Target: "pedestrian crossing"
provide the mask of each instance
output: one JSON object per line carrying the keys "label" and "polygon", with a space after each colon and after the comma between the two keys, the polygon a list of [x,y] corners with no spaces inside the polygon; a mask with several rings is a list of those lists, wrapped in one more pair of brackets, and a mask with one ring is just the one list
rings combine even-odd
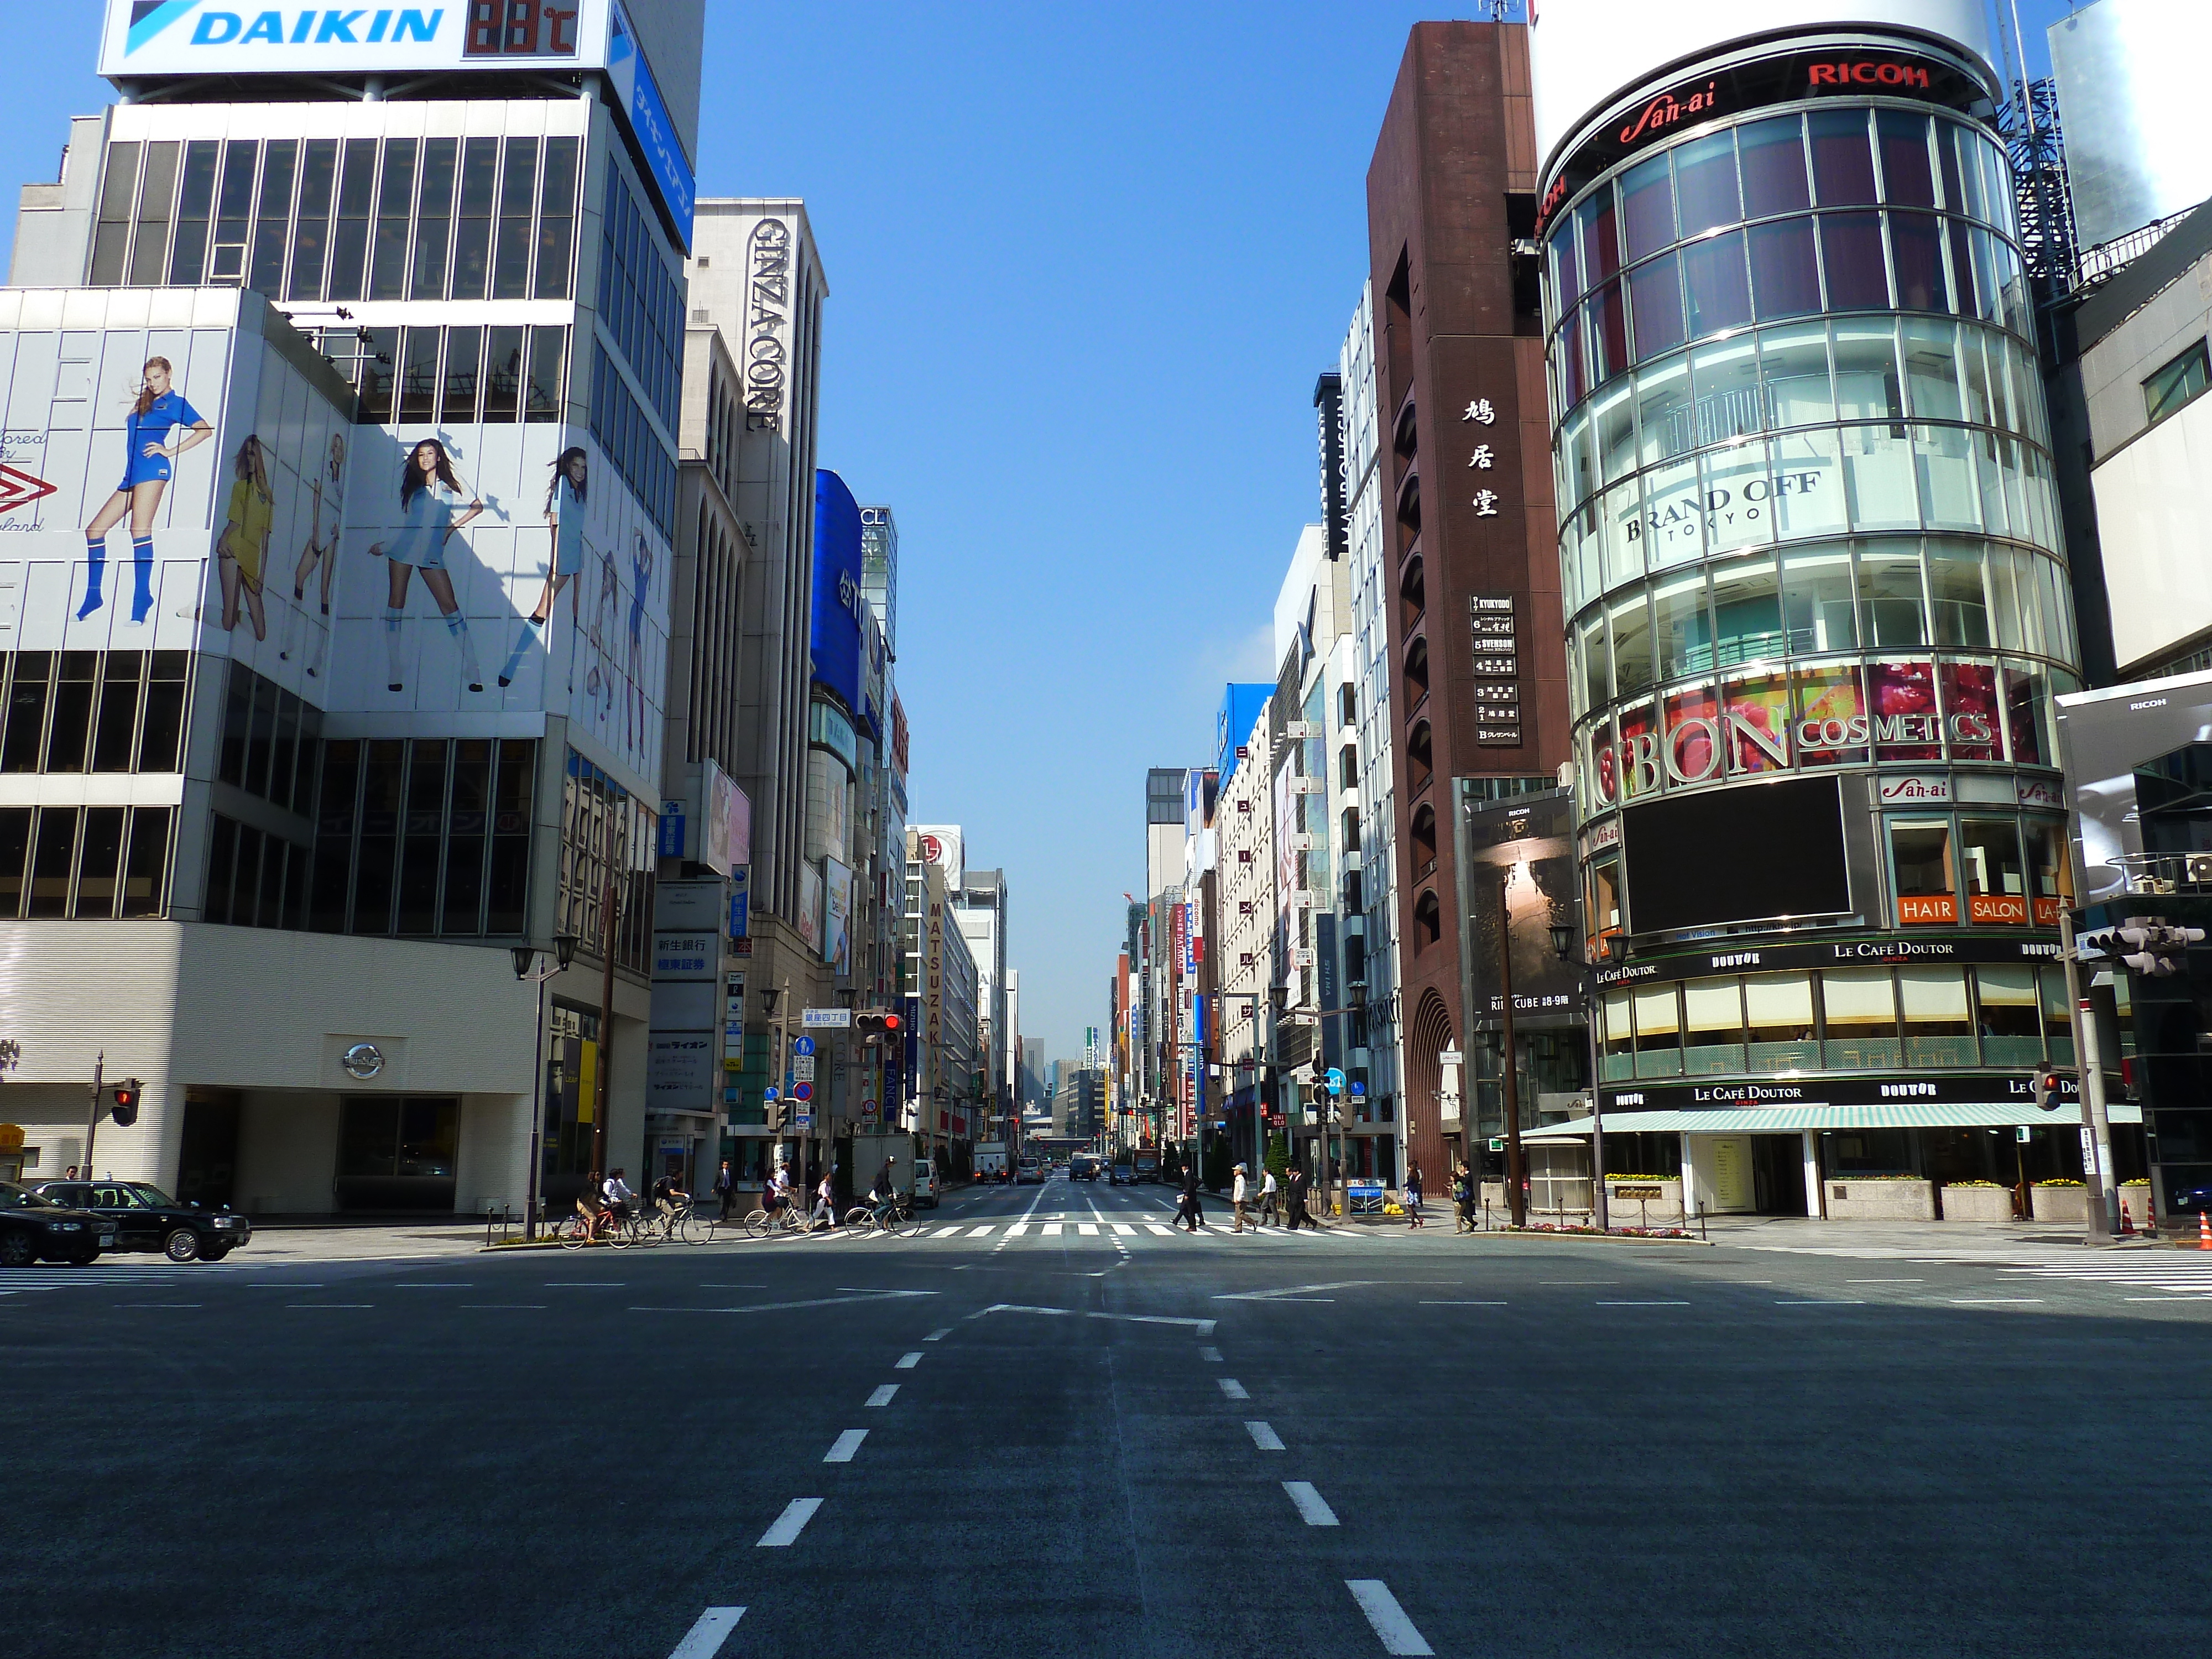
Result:
{"label": "pedestrian crossing", "polygon": [[1304,1229],[1295,1234],[1280,1226],[1249,1226],[1239,1234],[1226,1225],[1210,1223],[1195,1233],[1142,1216],[1127,1220],[1102,1217],[1093,1219],[1026,1218],[1006,1221],[923,1223],[918,1231],[896,1237],[868,1229],[845,1229],[787,1237],[792,1243],[821,1244],[840,1243],[877,1244],[961,1243],[1039,1245],[1092,1240],[1126,1248],[1129,1243],[1172,1246],[1174,1242],[1194,1245],[1253,1240],[1269,1245],[1346,1236]]}
{"label": "pedestrian crossing", "polygon": [[2160,1250],[2142,1251],[2007,1267],[2005,1274],[2039,1283],[2063,1282],[2114,1285],[2154,1293],[2212,1297],[2212,1253],[2196,1255]]}

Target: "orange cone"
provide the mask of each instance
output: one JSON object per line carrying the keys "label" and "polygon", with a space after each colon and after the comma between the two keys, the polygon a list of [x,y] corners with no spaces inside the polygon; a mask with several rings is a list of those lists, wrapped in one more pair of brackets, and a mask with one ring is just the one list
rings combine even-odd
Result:
{"label": "orange cone", "polygon": [[2121,1237],[2132,1237],[2136,1231],[2128,1210],[2124,1192],[2119,1195],[2118,1206],[2121,1225]]}
{"label": "orange cone", "polygon": [[2212,1251],[2212,1210],[2200,1210],[2199,1249],[2204,1251]]}

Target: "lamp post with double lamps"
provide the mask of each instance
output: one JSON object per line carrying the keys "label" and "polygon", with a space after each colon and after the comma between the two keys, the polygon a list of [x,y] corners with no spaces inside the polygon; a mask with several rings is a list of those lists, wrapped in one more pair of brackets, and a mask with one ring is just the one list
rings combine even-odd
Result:
{"label": "lamp post with double lamps", "polygon": [[543,947],[525,945],[512,947],[513,963],[518,981],[536,983],[537,1012],[534,1029],[533,1080],[525,1230],[526,1240],[537,1239],[540,1209],[541,1148],[544,1108],[543,1082],[545,1032],[545,981],[570,967],[578,941],[577,936],[564,933],[555,935],[551,963],[542,961],[546,954]]}
{"label": "lamp post with double lamps", "polygon": [[[1598,1024],[1600,968],[1618,965],[1625,954],[1623,939],[1618,933],[1607,933],[1595,943],[1595,950],[1581,953],[1586,1026],[1588,1035],[1592,1113],[1592,1176],[1595,1219],[1601,1229],[1610,1231],[1606,1178],[1601,1105]],[[1553,949],[1562,962],[1576,963],[1578,929],[1571,922],[1555,922],[1548,929]]]}

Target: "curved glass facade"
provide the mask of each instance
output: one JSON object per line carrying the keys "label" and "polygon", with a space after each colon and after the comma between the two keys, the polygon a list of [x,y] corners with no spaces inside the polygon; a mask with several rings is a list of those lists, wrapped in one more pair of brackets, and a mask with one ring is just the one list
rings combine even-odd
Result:
{"label": "curved glass facade", "polygon": [[[2066,1000],[2052,969],[2034,967],[2071,892],[2051,702],[2078,686],[2078,654],[2033,331],[2004,154],[1985,128],[1926,99],[1852,94],[1771,105],[1681,130],[1615,162],[1553,214],[1543,240],[1547,346],[1587,933],[1627,935],[1632,948],[1598,1008],[1601,1084],[1633,1087],[1607,1110],[1692,1098],[1701,1079],[1742,1079],[1747,1098],[1846,1098],[1832,1082],[1796,1097],[1755,1093],[1776,1078],[1893,1072],[1904,1097],[1932,1098],[1929,1073],[2021,1069],[2066,1055]],[[1848,870],[1849,906],[1771,907],[1774,884],[1730,908],[1729,875],[1680,878],[1684,860],[1790,860],[1800,848],[1760,842],[1761,803],[1819,805],[1833,778],[1832,866]],[[1795,795],[1754,793],[1792,775]]]}

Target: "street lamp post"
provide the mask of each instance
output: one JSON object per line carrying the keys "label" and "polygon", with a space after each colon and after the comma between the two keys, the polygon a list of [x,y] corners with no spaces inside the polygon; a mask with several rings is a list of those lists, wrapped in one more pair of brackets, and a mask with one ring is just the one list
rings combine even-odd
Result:
{"label": "street lamp post", "polygon": [[1498,882],[1498,962],[1501,990],[1502,1029],[1499,1051],[1502,1054],[1503,1097],[1506,1133],[1508,1204],[1510,1224],[1517,1229],[1526,1225],[1526,1200],[1523,1188],[1525,1163],[1520,1129],[1516,1048],[1513,1020],[1514,1000],[1510,961],[1510,871],[1501,871]]}
{"label": "street lamp post", "polygon": [[[1615,965],[1622,959],[1624,942],[1618,933],[1607,933],[1596,942],[1597,956],[1585,955],[1583,962],[1592,1112],[1592,1169],[1594,1213],[1598,1227],[1610,1232],[1605,1167],[1598,1030],[1598,965]],[[1556,923],[1549,929],[1553,952],[1563,961],[1574,962],[1577,929],[1571,923]]]}
{"label": "street lamp post", "polygon": [[537,1009],[533,1049],[533,1076],[526,1204],[525,1239],[535,1242],[539,1218],[544,1097],[545,982],[570,966],[578,941],[575,935],[562,932],[554,937],[554,962],[549,965],[539,960],[545,954],[540,947],[526,945],[512,947],[513,963],[518,980],[536,984]]}

